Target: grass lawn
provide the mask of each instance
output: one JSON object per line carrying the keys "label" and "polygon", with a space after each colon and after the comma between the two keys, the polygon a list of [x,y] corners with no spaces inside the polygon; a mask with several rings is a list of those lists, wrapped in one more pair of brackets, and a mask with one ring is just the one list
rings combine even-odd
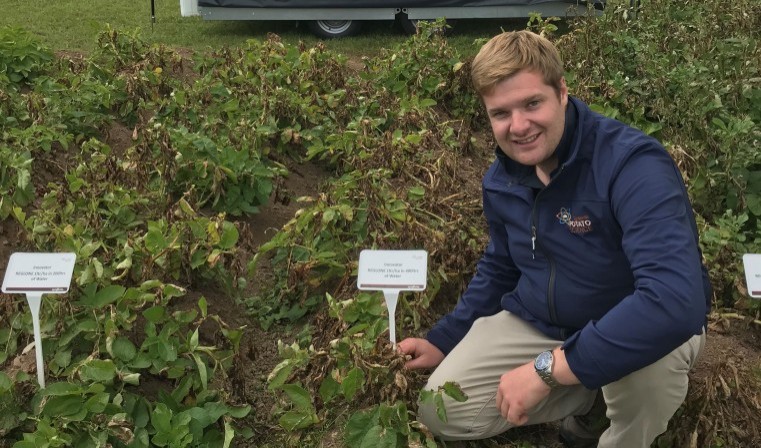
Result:
{"label": "grass lawn", "polygon": [[[264,37],[269,33],[276,33],[289,43],[303,41],[309,46],[319,41],[306,28],[293,21],[258,22],[254,21],[204,21],[197,17],[180,17],[180,0],[155,0],[156,24],[151,23],[151,0],[0,0],[0,26],[12,26],[25,28],[52,49],[87,52],[92,50],[97,43],[97,35],[107,23],[118,30],[133,30],[140,27],[142,37],[145,41],[198,50],[216,47],[241,45],[247,39]],[[361,34],[354,37],[327,41],[326,45],[332,50],[350,56],[375,55],[380,48],[389,48],[405,40],[407,36],[391,21],[366,22]],[[477,47],[473,40],[492,36],[501,30],[522,29],[528,20],[489,19],[485,20],[462,20],[458,22],[449,40],[465,56],[475,54]]]}

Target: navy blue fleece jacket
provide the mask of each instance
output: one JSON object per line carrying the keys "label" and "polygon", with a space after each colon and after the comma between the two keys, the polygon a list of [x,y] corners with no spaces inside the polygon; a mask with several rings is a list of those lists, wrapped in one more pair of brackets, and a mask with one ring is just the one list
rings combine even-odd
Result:
{"label": "navy blue fleece jacket", "polygon": [[615,381],[658,360],[702,330],[710,304],[711,290],[706,271],[702,264],[695,221],[681,175],[669,154],[656,140],[624,124],[592,112],[583,102],[571,97],[566,115],[566,128],[558,150],[559,164],[546,187],[537,183],[534,168],[517,164],[497,149],[497,158],[483,178],[483,204],[491,238],[474,276],[454,310],[439,321],[426,338],[446,354],[462,339],[477,318],[506,310],[526,320],[548,336],[565,341],[563,346],[570,368],[584,386],[594,389]]}

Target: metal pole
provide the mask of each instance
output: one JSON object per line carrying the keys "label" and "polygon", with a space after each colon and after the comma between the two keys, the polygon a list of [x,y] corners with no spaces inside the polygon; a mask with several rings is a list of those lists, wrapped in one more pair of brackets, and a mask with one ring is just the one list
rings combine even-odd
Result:
{"label": "metal pole", "polygon": [[154,23],[155,25],[155,0],[151,0],[151,16],[152,28]]}

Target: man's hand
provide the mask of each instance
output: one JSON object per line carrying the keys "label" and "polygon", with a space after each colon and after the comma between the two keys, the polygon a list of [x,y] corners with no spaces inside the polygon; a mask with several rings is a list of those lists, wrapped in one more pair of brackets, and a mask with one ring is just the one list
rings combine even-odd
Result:
{"label": "man's hand", "polygon": [[406,338],[397,345],[400,352],[406,355],[410,355],[412,359],[406,362],[405,367],[409,369],[417,369],[432,368],[439,365],[445,356],[438,348],[425,339],[419,338]]}
{"label": "man's hand", "polygon": [[502,375],[496,395],[496,405],[503,417],[510,423],[516,426],[520,426],[526,424],[528,420],[528,412],[549,395],[550,387],[544,383],[535,370],[532,362],[521,366]]}

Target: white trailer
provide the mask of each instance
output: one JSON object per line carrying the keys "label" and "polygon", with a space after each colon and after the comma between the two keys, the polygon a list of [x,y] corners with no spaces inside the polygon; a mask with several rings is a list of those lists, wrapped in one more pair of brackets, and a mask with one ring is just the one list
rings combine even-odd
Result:
{"label": "white trailer", "polygon": [[240,0],[181,0],[190,13],[199,15],[205,20],[248,20],[271,21],[275,20],[304,21],[316,35],[327,38],[340,37],[356,34],[360,29],[363,21],[374,20],[396,20],[407,33],[415,33],[417,21],[435,19],[524,18],[533,12],[540,12],[544,17],[586,14],[589,4],[600,10],[604,7],[605,0],[580,1],[576,0],[437,0]]}

